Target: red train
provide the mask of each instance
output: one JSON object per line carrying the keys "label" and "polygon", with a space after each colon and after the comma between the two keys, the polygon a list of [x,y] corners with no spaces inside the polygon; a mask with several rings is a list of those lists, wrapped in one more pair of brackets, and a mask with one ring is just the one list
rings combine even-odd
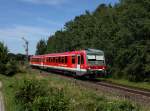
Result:
{"label": "red train", "polygon": [[92,49],[85,49],[87,50],[74,51],[70,52],[58,53],[51,54],[39,55],[30,57],[30,65],[34,67],[38,67],[46,69],[49,69],[58,71],[69,72],[69,74],[72,74],[78,76],[96,77],[101,77],[106,75],[106,68],[104,52],[100,50]]}

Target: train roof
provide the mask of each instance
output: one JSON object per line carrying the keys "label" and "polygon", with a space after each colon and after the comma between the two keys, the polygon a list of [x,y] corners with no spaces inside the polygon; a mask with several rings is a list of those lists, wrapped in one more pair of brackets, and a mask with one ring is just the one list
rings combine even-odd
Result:
{"label": "train roof", "polygon": [[49,56],[62,55],[66,55],[73,54],[77,54],[82,52],[83,53],[86,51],[84,50],[80,50],[78,51],[72,51],[68,52],[58,53],[46,54],[43,56]]}
{"label": "train roof", "polygon": [[88,52],[94,52],[99,53],[103,53],[103,51],[102,50],[94,49],[84,49]]}
{"label": "train roof", "polygon": [[63,55],[61,56],[65,55],[68,55],[73,54],[71,55],[75,54],[88,52],[86,53],[99,53],[103,54],[103,51],[102,50],[92,49],[86,49],[84,50],[72,51],[68,52],[58,53],[54,53],[41,55],[37,55],[30,57],[33,58],[39,58],[52,56]]}

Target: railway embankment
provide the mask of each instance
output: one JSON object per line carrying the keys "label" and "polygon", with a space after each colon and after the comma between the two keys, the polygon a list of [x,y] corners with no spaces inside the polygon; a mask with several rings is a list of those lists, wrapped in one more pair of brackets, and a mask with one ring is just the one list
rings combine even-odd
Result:
{"label": "railway embankment", "polygon": [[[26,86],[33,86],[32,88],[37,85],[43,89],[43,92],[46,89],[50,93],[45,93],[44,96],[40,96],[42,98],[38,98],[39,96],[35,96],[34,102],[30,102],[29,106],[35,106],[29,108],[36,108],[37,111],[41,108],[46,108],[48,109],[53,107],[54,108],[67,108],[67,111],[75,111],[79,110],[86,111],[96,111],[94,110],[101,111],[105,111],[109,110],[114,111],[123,111],[127,110],[134,111],[146,111],[150,110],[146,107],[144,107],[140,104],[134,102],[125,98],[121,97],[116,94],[116,92],[109,93],[105,91],[101,87],[97,87],[96,84],[92,84],[87,81],[82,81],[74,79],[70,77],[63,76],[55,74],[47,73],[47,72],[31,70],[27,73],[19,74],[17,74],[12,77],[0,76],[0,80],[2,80],[4,87],[3,91],[6,103],[6,107],[7,111],[15,111],[22,107],[21,106],[19,102],[19,104],[15,102],[16,98],[15,98],[17,93],[18,94],[21,90],[21,97],[33,97],[32,92],[37,91],[36,93],[41,94],[40,90],[36,90],[32,89]],[[29,91],[30,92],[24,92],[24,90]],[[52,105],[51,102],[55,106],[50,106]],[[43,107],[42,103],[46,106]],[[53,100],[57,100],[58,101],[53,101]],[[58,104],[58,103],[62,103],[63,104]],[[20,99],[22,101],[24,99]],[[27,96],[25,95],[28,94]],[[51,98],[46,98],[49,97]]]}
{"label": "railway embankment", "polygon": [[[118,85],[126,87],[131,87],[129,88],[137,89],[141,90],[150,91],[150,82],[131,82],[127,80],[123,79],[118,79],[108,78],[104,78],[106,79],[102,79],[102,81],[105,81],[109,83]],[[99,80],[101,80],[100,78]]]}
{"label": "railway embankment", "polygon": [[[113,95],[114,97],[118,97],[124,99],[126,99],[130,101],[130,100],[135,102],[136,103],[140,104],[146,107],[146,106],[149,107],[150,105],[150,92],[147,88],[147,90],[136,87],[131,87],[131,86],[129,87],[126,85],[119,84],[115,83],[111,83],[107,81],[108,82],[96,80],[92,81],[94,80],[85,80],[87,79],[82,80],[78,79],[75,79],[72,77],[60,75],[56,75],[59,76],[61,78],[66,78],[74,82],[78,85],[80,85],[90,89],[93,89],[98,92],[104,93],[105,95],[109,94],[107,95]],[[44,71],[42,74],[42,75],[49,74],[49,73]]]}

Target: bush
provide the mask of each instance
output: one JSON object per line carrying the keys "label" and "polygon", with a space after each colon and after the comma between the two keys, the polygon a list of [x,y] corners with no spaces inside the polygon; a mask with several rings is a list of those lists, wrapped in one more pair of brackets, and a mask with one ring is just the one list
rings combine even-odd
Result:
{"label": "bush", "polygon": [[64,95],[64,91],[63,90],[53,89],[55,90],[54,92],[52,91],[49,96],[46,97],[46,96],[36,98],[34,102],[33,103],[33,109],[36,111],[48,111],[46,110],[53,111],[68,111],[70,107],[69,106],[70,102],[69,104],[69,99],[68,97]]}
{"label": "bush", "polygon": [[12,60],[8,62],[5,67],[6,67],[6,70],[4,74],[9,76],[13,75],[18,72],[19,72],[19,66],[18,66],[16,61]]}
{"label": "bush", "polygon": [[7,70],[6,65],[7,64],[5,64],[0,61],[0,72],[1,74],[5,74],[6,70]]}
{"label": "bush", "polygon": [[19,88],[15,95],[16,101],[16,102],[21,104],[26,108],[27,108],[31,107],[33,102],[36,97],[44,95],[47,95],[47,92],[45,88],[41,83],[40,81],[32,80],[28,80],[27,79],[23,80],[23,81],[19,87]]}
{"label": "bush", "polygon": [[114,102],[116,101],[112,102],[100,102],[96,110],[97,111],[138,111],[140,110],[136,107],[138,106],[135,106],[129,102],[125,101],[120,101]]}
{"label": "bush", "polygon": [[26,80],[26,78],[20,86],[19,86],[18,90],[15,95],[15,99],[17,104],[21,104],[22,106],[22,110],[40,111],[65,111],[69,110],[69,106],[70,102],[68,97],[65,94],[64,89],[60,89],[55,87],[47,87],[44,85],[48,83],[45,82],[36,80]]}
{"label": "bush", "polygon": [[8,50],[6,46],[2,43],[0,41],[0,73],[6,75],[12,75],[18,72],[19,67],[17,65],[16,61],[9,58],[8,54]]}

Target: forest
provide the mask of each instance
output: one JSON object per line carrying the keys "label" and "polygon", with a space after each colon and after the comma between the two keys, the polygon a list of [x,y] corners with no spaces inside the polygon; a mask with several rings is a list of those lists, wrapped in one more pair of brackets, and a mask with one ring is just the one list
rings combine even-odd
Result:
{"label": "forest", "polygon": [[84,49],[87,48],[93,48],[103,50],[105,53],[108,69],[107,73],[111,75],[113,78],[124,79],[137,82],[142,81],[150,81],[150,0],[119,0],[121,1],[113,6],[111,5],[101,4],[92,12],[86,11],[81,15],[77,16],[72,20],[68,21],[63,28],[55,32],[55,34],[50,36],[47,40],[40,40],[37,45],[36,54],[41,54],[61,52]]}

